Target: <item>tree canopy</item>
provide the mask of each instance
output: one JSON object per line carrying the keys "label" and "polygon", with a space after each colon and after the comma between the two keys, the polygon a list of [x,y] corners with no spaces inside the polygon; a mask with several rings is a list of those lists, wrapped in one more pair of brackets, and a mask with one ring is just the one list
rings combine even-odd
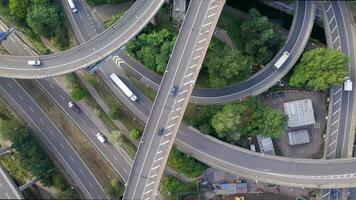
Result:
{"label": "tree canopy", "polygon": [[273,24],[269,21],[267,17],[261,15],[256,9],[253,8],[249,10],[249,19],[242,23],[240,29],[241,41],[240,41],[243,45],[244,52],[253,57],[258,64],[264,64],[271,60],[271,59],[278,49],[279,39],[276,33],[275,33]]}
{"label": "tree canopy", "polygon": [[158,72],[163,73],[165,69],[171,52],[174,45],[175,40],[175,36],[172,32],[167,29],[163,29],[158,32],[154,31],[150,33],[144,33],[138,36],[137,39],[131,41],[127,44],[126,48],[128,52],[143,63],[147,68]]}
{"label": "tree canopy", "polygon": [[305,87],[316,91],[321,90],[325,90],[333,86],[341,84],[344,80],[347,75],[347,69],[346,67],[349,61],[347,56],[341,52],[336,50],[324,48],[315,48],[317,49],[310,50],[304,53],[301,58],[299,63],[294,67],[293,73],[289,81],[289,85],[293,87]]}
{"label": "tree canopy", "polygon": [[243,136],[245,137],[254,135],[259,134],[266,136],[275,138],[280,136],[283,132],[284,127],[286,122],[286,118],[284,117],[283,113],[266,105],[258,99],[253,96],[245,101],[233,104],[228,104],[224,106],[222,110],[218,112],[213,116],[211,120],[211,124],[216,133],[218,137],[230,142],[237,142]]}
{"label": "tree canopy", "polygon": [[203,65],[207,68],[209,77],[209,86],[214,87],[221,87],[225,86],[234,82],[243,80],[249,77],[252,72],[252,59],[248,56],[244,55],[239,51],[230,48],[225,45],[220,44],[213,41],[210,46]]}

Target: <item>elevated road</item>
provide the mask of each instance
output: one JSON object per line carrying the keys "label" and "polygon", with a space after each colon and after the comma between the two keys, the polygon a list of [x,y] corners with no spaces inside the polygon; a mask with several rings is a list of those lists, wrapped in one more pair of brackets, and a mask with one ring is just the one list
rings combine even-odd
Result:
{"label": "elevated road", "polygon": [[[284,45],[271,61],[261,70],[247,80],[240,83],[234,84],[223,88],[211,89],[194,89],[190,101],[199,104],[220,104],[235,101],[250,96],[257,95],[267,90],[281,79],[294,65],[302,53],[306,45],[313,27],[316,7],[312,1],[297,1],[295,13],[288,37]],[[161,82],[161,77],[152,71],[145,69],[143,65],[127,55],[126,53],[122,52],[118,56],[125,62],[122,67],[146,84],[150,86],[152,89],[157,90]],[[280,69],[275,68],[273,65],[281,56],[284,51],[290,52],[290,56],[288,59]]]}
{"label": "elevated road", "polygon": [[[164,1],[165,0],[137,0],[134,4],[119,21],[96,37],[78,46],[66,51],[49,55],[33,56],[8,56],[2,55],[0,58],[0,76],[12,78],[24,78],[28,79],[35,78],[41,78],[69,73],[79,69],[84,68],[97,62],[103,59],[119,48],[136,35],[145,27],[160,8]],[[38,67],[31,66],[27,64],[27,60],[40,60],[42,64]]]}
{"label": "elevated road", "polygon": [[[199,72],[216,25],[225,2],[224,0],[196,0],[190,2],[186,16],[184,20],[177,38],[175,46],[171,55],[157,95],[155,100],[138,149],[133,166],[130,173],[126,189],[124,195],[124,199],[156,199],[156,195],[162,174],[177,132],[192,91],[194,84]],[[172,95],[172,88],[177,87],[177,91]]]}
{"label": "elevated road", "polygon": [[23,199],[23,197],[19,189],[13,181],[1,164],[0,166],[0,198],[3,199]]}

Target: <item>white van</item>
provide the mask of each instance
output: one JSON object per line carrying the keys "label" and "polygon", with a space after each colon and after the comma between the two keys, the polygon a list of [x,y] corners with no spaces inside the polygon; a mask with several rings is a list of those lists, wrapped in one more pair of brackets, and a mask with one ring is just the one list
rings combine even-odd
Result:
{"label": "white van", "polygon": [[38,60],[29,60],[28,63],[28,65],[34,66],[38,66],[42,63]]}
{"label": "white van", "polygon": [[344,91],[352,91],[352,80],[351,82],[350,77],[345,77],[344,87]]}
{"label": "white van", "polygon": [[73,13],[77,13],[78,10],[77,9],[73,1],[74,0],[67,0],[68,3]]}
{"label": "white van", "polygon": [[96,135],[97,139],[102,143],[105,143],[106,141],[106,137],[102,134],[98,132]]}

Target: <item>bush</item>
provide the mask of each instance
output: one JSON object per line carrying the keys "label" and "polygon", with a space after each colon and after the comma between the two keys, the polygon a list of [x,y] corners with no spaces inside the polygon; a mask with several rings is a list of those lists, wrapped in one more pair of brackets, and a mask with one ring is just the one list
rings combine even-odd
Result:
{"label": "bush", "polygon": [[116,178],[111,180],[109,185],[107,189],[107,193],[108,193],[110,198],[113,199],[119,199],[123,194],[124,189],[122,185],[118,179]]}
{"label": "bush", "polygon": [[136,129],[132,129],[130,132],[130,138],[134,140],[138,140],[141,136],[140,132]]}
{"label": "bush", "polygon": [[116,120],[120,119],[121,115],[121,110],[119,106],[116,106],[111,109],[109,114],[112,119]]}
{"label": "bush", "polygon": [[114,15],[108,20],[104,22],[105,28],[107,28],[111,26],[121,18],[125,13],[126,12],[119,12],[118,14]]}
{"label": "bush", "polygon": [[75,101],[78,101],[86,97],[87,97],[88,94],[87,91],[82,88],[74,88],[70,93],[71,98]]}
{"label": "bush", "polygon": [[185,183],[181,181],[176,178],[171,176],[166,176],[168,177],[163,177],[161,185],[161,189],[163,193],[163,196],[168,200],[174,200],[178,199],[180,193],[191,192],[196,192],[196,183],[194,182],[189,183]]}
{"label": "bush", "polygon": [[167,162],[169,166],[176,170],[180,173],[188,177],[195,178],[201,176],[203,172],[207,169],[208,166],[181,152],[175,148],[172,148],[169,158]]}

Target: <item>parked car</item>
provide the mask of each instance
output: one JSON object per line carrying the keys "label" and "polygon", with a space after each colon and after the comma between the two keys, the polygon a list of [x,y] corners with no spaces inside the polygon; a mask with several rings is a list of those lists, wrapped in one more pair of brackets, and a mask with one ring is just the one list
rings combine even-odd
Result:
{"label": "parked car", "polygon": [[80,113],[80,109],[79,109],[78,105],[73,102],[68,102],[68,104],[69,108],[73,110],[78,113]]}

